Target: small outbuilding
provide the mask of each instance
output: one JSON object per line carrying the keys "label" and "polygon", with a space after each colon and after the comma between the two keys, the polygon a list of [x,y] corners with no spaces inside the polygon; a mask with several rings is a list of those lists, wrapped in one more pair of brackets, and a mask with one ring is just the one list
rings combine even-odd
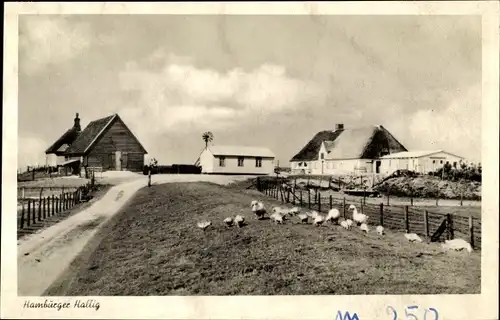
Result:
{"label": "small outbuilding", "polygon": [[210,146],[204,149],[195,164],[201,167],[201,174],[231,174],[254,175],[268,175],[274,173],[274,164],[275,156],[273,152],[267,148],[263,147],[245,146],[229,146],[217,145]]}
{"label": "small outbuilding", "polygon": [[410,170],[421,173],[426,173],[435,171],[440,168],[442,168],[445,164],[449,164],[456,168],[460,162],[464,160],[463,157],[441,150],[430,150],[426,151],[412,151],[400,152],[387,155],[380,158],[380,173],[390,174],[395,171],[403,169]]}

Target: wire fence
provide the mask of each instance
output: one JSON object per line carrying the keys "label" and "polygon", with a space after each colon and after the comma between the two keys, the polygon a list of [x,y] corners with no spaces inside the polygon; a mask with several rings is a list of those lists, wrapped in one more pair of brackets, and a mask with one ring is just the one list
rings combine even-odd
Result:
{"label": "wire fence", "polygon": [[379,225],[390,230],[415,233],[424,237],[429,242],[435,242],[444,239],[460,238],[468,241],[476,249],[481,249],[481,219],[471,215],[467,217],[448,213],[444,214],[430,211],[425,208],[395,205],[387,205],[382,202],[378,204],[366,203],[366,198],[362,197],[357,200],[345,197],[324,196],[319,189],[299,189],[289,184],[286,179],[256,179],[256,186],[257,190],[284,203],[289,203],[300,207],[325,213],[333,208],[337,208],[344,219],[350,217],[349,206],[354,204],[359,211],[369,216],[369,223]]}

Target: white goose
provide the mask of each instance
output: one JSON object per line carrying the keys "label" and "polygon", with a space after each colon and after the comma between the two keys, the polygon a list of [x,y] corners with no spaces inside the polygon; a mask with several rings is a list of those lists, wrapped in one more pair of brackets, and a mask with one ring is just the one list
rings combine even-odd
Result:
{"label": "white goose", "polygon": [[363,224],[361,223],[366,223],[369,217],[366,215],[362,213],[358,213],[357,209],[356,208],[352,203],[349,208],[351,210],[353,210],[353,220],[359,225]]}
{"label": "white goose", "polygon": [[411,242],[421,242],[423,241],[417,234],[413,233],[405,233],[405,235],[404,235],[407,240]]}
{"label": "white goose", "polygon": [[338,209],[334,208],[328,212],[327,218],[326,216],[326,221],[331,221],[337,223],[340,216],[340,211]]}

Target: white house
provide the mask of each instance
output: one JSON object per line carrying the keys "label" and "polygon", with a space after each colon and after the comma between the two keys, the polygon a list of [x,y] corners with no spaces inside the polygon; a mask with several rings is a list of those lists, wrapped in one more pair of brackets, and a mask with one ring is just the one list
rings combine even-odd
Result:
{"label": "white house", "polygon": [[260,175],[267,175],[274,172],[274,163],[275,155],[267,148],[261,147],[239,146],[228,146],[217,145],[210,146],[203,150],[195,164],[200,165],[202,169],[201,173],[210,174],[237,174]]}
{"label": "white house", "polygon": [[412,151],[395,153],[383,156],[380,160],[380,172],[389,174],[400,169],[406,169],[421,173],[427,173],[431,171],[434,171],[442,167],[447,163],[451,164],[453,167],[457,167],[464,158],[450,153],[443,150],[431,150],[429,151]]}
{"label": "white house", "polygon": [[334,131],[330,130],[322,131],[316,134],[290,161],[292,173],[297,174],[303,173],[308,174],[326,174],[361,173],[378,173],[379,169],[376,160],[385,155],[408,150],[381,125],[376,125],[354,128],[344,128],[344,124],[337,124]]}

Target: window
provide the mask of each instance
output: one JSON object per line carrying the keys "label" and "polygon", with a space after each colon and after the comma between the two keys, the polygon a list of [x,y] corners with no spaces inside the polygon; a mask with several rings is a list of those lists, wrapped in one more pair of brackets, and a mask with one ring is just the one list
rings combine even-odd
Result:
{"label": "window", "polygon": [[443,164],[443,160],[440,160],[440,164]]}
{"label": "window", "polygon": [[244,162],[244,158],[242,157],[238,157],[238,167],[243,167]]}
{"label": "window", "polygon": [[456,168],[457,166],[457,162],[453,162],[453,167]]}
{"label": "window", "polygon": [[436,162],[436,160],[433,160],[432,163],[435,164]]}
{"label": "window", "polygon": [[256,157],[256,162],[255,166],[260,168],[261,166],[262,168],[262,158],[258,157],[257,159]]}
{"label": "window", "polygon": [[225,157],[220,157],[219,160],[219,166],[221,167],[225,167]]}
{"label": "window", "polygon": [[320,159],[323,160],[324,158],[324,153],[321,153],[320,155]]}

